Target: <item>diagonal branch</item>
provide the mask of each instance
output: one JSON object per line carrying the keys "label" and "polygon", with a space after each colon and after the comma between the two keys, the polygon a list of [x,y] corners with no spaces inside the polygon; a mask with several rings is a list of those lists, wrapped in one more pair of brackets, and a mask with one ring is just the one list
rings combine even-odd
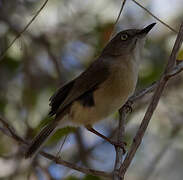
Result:
{"label": "diagonal branch", "polygon": [[[149,86],[148,87],[143,89],[138,92],[137,92],[132,96],[129,98],[129,101],[133,102],[133,103],[138,100],[140,99],[147,94],[153,92],[156,88],[159,82],[159,80],[153,83]],[[182,71],[183,71],[183,60],[181,60],[181,62],[173,68],[173,70],[166,75],[165,78],[170,78],[176,75]]]}
{"label": "diagonal branch", "polygon": [[[58,164],[68,167],[86,174],[92,174],[90,175],[100,176],[108,178],[110,178],[113,176],[111,175],[113,174],[102,171],[100,171],[88,168],[85,168],[69,162],[65,161],[59,157],[52,155],[43,151],[41,151],[40,154],[46,158],[53,161]],[[26,145],[30,144],[18,135],[13,127],[8,123],[6,119],[0,116],[0,121],[6,129],[0,128],[0,131],[6,135],[12,138],[17,142]],[[7,129],[8,133],[4,131],[6,131]]]}
{"label": "diagonal branch", "polygon": [[86,174],[90,174],[92,175],[105,177],[110,178],[112,177],[112,174],[111,173],[107,173],[103,171],[100,171],[92,169],[86,168],[79,166],[76,165],[63,160],[63,159],[60,158],[52,155],[48,153],[41,151],[40,154],[48,159],[53,161],[58,164],[61,164],[62,165],[70,168],[81,172]]}
{"label": "diagonal branch", "polygon": [[113,34],[114,36],[114,31],[117,24],[119,20],[125,5],[127,0],[123,0],[119,13],[113,26],[113,27],[111,34],[110,39],[111,41]]}
{"label": "diagonal branch", "polygon": [[6,119],[1,116],[0,117],[0,121],[6,129],[8,131],[5,131],[5,130],[1,128],[0,130],[2,130],[2,132],[8,136],[12,137],[13,139],[20,143],[28,144],[25,140],[16,134],[14,128],[10,125],[9,124]]}
{"label": "diagonal branch", "polygon": [[14,39],[12,41],[0,55],[0,59],[1,61],[7,52],[12,46],[16,40],[20,38],[20,37],[29,27],[40,13],[46,5],[48,1],[49,0],[45,0],[45,1],[41,7],[36,13],[33,17],[28,23],[22,30],[21,32],[20,30],[20,34],[19,32]]}
{"label": "diagonal branch", "polygon": [[183,22],[180,27],[180,29],[171,54],[166,68],[164,73],[159,81],[155,92],[150,103],[140,126],[135,137],[134,136],[133,142],[128,153],[127,154],[124,161],[119,170],[119,176],[123,179],[126,172],[141,142],[146,130],[152,116],[157,106],[162,93],[166,84],[169,79],[166,75],[172,70],[173,70],[176,60],[177,55],[182,43],[183,39]]}
{"label": "diagonal branch", "polygon": [[133,2],[144,10],[153,17],[157,20],[162,24],[168,28],[172,31],[176,33],[178,33],[177,30],[176,30],[170,26],[166,23],[161,20],[161,19],[156,16],[143,6],[135,0],[132,0]]}

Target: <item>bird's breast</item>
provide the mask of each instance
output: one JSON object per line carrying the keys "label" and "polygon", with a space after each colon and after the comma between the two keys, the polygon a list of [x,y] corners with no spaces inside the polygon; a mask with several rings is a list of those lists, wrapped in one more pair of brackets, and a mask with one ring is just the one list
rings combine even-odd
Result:
{"label": "bird's breast", "polygon": [[98,86],[96,90],[92,92],[93,99],[94,103],[93,106],[84,106],[81,102],[77,101],[75,101],[71,107],[71,111],[70,115],[71,119],[73,122],[85,125],[89,124],[93,124],[98,121],[103,119],[119,109],[124,104],[135,89],[137,78],[138,73],[135,68],[131,66],[126,65],[124,66],[120,66],[116,68],[111,68],[111,71],[109,76],[103,83]]}
{"label": "bird's breast", "polygon": [[134,92],[137,80],[137,74],[133,70],[126,67],[122,67],[120,68],[114,68],[112,74],[111,72],[111,76],[94,92],[94,99],[97,107],[101,113],[101,114],[108,115],[119,109],[122,105],[124,105],[127,100],[132,93]]}

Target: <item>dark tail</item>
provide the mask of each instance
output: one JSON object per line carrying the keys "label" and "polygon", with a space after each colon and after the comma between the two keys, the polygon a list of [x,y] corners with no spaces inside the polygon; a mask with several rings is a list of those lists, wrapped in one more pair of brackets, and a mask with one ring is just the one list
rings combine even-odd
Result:
{"label": "dark tail", "polygon": [[29,158],[35,154],[40,149],[43,144],[54,131],[57,125],[57,123],[53,122],[49,123],[46,127],[44,127],[41,131],[33,140],[29,146],[25,154],[25,158]]}

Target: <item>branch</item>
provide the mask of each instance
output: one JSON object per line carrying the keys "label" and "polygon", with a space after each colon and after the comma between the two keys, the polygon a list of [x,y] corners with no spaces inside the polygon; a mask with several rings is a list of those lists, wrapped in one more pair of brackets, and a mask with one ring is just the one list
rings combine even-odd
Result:
{"label": "branch", "polygon": [[183,60],[181,60],[181,61],[171,72],[167,74],[167,78],[170,78],[178,74],[179,73],[183,70]]}
{"label": "branch", "polygon": [[[9,124],[5,118],[2,118],[0,115],[0,121],[7,130],[6,134],[5,131],[3,128],[0,129],[1,131],[2,132],[8,136],[13,138],[15,140],[20,143],[23,143],[28,145],[28,143],[22,138],[16,134],[14,128],[10,125]],[[9,131],[9,135],[8,133]]]}
{"label": "branch", "polygon": [[116,25],[117,24],[119,20],[125,5],[127,0],[123,0],[121,7],[115,22],[110,36],[109,40],[111,40],[114,34],[114,32]]}
{"label": "branch", "polygon": [[81,172],[86,174],[90,174],[92,175],[105,177],[110,178],[112,177],[112,174],[111,173],[107,173],[103,171],[99,171],[87,168],[84,168],[80,166],[78,166],[74,164],[70,163],[66,161],[65,161],[59,157],[54,156],[45,152],[41,151],[40,154],[48,159],[49,159],[55,162],[56,163],[70,168]]}
{"label": "branch", "polygon": [[20,38],[20,37],[29,27],[36,18],[40,13],[42,10],[46,5],[48,1],[49,0],[45,0],[45,1],[41,7],[36,13],[33,17],[28,23],[22,30],[23,31],[19,31],[21,32],[17,34],[17,35],[7,47],[1,54],[0,57],[0,61],[1,61],[7,52],[12,46],[16,40]]}
{"label": "branch", "polygon": [[140,126],[135,137],[134,136],[133,142],[128,153],[127,154],[125,159],[119,170],[119,176],[122,178],[120,179],[124,179],[124,176],[133,158],[141,142],[148,125],[153,114],[156,108],[162,93],[166,84],[169,79],[167,76],[169,73],[173,68],[175,64],[177,55],[183,40],[183,23],[182,23],[175,43],[171,54],[166,68],[164,73],[159,81],[155,92],[150,103]]}
{"label": "branch", "polygon": [[[156,88],[159,82],[159,80],[153,83],[148,87],[143,89],[138,92],[137,92],[132,96],[130,97],[128,101],[130,101],[134,103],[136,101],[140,99],[147,94],[153,92]],[[180,61],[179,59],[180,63],[174,67],[172,71],[167,74],[166,74],[164,78],[170,78],[176,75],[182,71],[183,71],[183,60]]]}
{"label": "branch", "polygon": [[134,95],[130,97],[128,101],[130,101],[134,103],[136,101],[140,99],[147,94],[153,92],[154,90],[157,86],[159,81],[153,83],[148,87],[143,89],[138,92],[134,93]]}
{"label": "branch", "polygon": [[[53,161],[58,164],[68,167],[81,172],[86,174],[90,174],[92,175],[105,177],[110,178],[113,176],[111,175],[113,174],[102,171],[99,171],[87,168],[82,167],[75,164],[73,164],[69,162],[65,161],[59,157],[57,157],[43,151],[41,151],[40,154],[48,159]],[[3,119],[0,115],[0,121],[9,133],[4,133],[5,130],[2,128],[0,128],[0,131],[6,135],[12,138],[17,142],[26,145],[30,144],[27,142],[22,138],[18,135],[17,134],[15,130],[8,122],[4,117]]]}
{"label": "branch", "polygon": [[132,0],[133,2],[144,10],[153,17],[161,23],[172,31],[176,33],[178,33],[177,30],[176,30],[164,22],[159,18],[152,13],[147,9],[141,5],[141,4],[134,0]]}
{"label": "branch", "polygon": [[[119,111],[119,123],[117,131],[117,141],[119,144],[124,142],[125,127],[125,123],[127,115],[125,106],[123,106]],[[119,179],[118,172],[119,169],[122,163],[123,159],[123,151],[120,147],[116,147],[116,157],[114,169],[113,174],[113,178],[114,180],[118,180]]]}
{"label": "branch", "polygon": [[127,0],[123,0],[120,11],[116,20],[114,24],[114,28],[115,26],[119,20],[125,5],[126,1]]}

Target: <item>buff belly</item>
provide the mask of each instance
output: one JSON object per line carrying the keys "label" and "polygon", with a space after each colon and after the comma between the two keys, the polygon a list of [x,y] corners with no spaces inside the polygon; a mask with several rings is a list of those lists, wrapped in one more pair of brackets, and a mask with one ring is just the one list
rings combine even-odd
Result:
{"label": "buff belly", "polygon": [[130,79],[132,72],[129,71],[129,73],[123,74],[121,69],[117,72],[115,68],[115,73],[102,84],[93,92],[94,104],[94,105],[89,107],[84,105],[79,102],[81,101],[75,101],[71,106],[70,112],[68,116],[70,121],[75,124],[82,125],[91,125],[105,118],[113,113],[118,110],[121,106],[125,104],[125,103],[129,97],[133,92],[135,88],[137,80],[137,77]]}

